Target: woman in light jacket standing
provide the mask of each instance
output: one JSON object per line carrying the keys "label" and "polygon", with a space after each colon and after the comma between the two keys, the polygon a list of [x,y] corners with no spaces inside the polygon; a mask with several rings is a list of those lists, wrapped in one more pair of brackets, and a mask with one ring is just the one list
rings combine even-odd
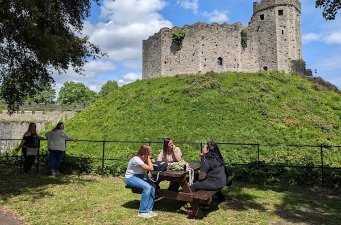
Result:
{"label": "woman in light jacket standing", "polygon": [[48,140],[49,160],[48,165],[50,170],[52,174],[52,176],[60,175],[59,169],[65,153],[66,144],[66,140],[75,140],[67,134],[64,130],[64,126],[63,122],[59,122],[54,129],[46,133],[45,135]]}

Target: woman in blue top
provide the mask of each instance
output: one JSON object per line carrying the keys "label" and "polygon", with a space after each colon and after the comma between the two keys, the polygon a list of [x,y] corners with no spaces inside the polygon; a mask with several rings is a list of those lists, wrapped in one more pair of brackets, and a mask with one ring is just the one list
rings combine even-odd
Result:
{"label": "woman in blue top", "polygon": [[155,194],[155,186],[154,182],[149,179],[145,176],[145,171],[153,171],[153,165],[151,161],[151,151],[152,151],[151,147],[147,145],[143,145],[137,153],[129,160],[127,169],[125,174],[124,181],[128,186],[134,188],[142,190],[142,192],[138,216],[144,218],[150,218],[158,215],[152,211],[154,202]]}

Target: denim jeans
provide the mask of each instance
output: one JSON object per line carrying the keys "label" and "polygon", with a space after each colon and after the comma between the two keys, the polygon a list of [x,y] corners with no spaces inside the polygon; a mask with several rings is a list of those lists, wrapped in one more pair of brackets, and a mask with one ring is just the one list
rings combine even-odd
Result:
{"label": "denim jeans", "polygon": [[124,182],[130,187],[135,188],[142,190],[142,192],[139,210],[140,213],[144,213],[152,211],[154,202],[155,194],[155,186],[154,182],[146,178],[147,177],[139,176],[136,175],[130,178],[124,178]]}
{"label": "denim jeans", "polygon": [[49,170],[54,171],[59,171],[59,168],[61,164],[64,155],[64,151],[54,150],[49,150],[49,163],[48,161]]}

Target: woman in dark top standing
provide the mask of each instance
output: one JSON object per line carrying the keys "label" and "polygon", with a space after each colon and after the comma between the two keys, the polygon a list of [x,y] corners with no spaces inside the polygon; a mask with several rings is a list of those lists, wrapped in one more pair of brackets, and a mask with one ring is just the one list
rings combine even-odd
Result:
{"label": "woman in dark top standing", "polygon": [[192,185],[191,188],[192,192],[199,190],[217,190],[223,188],[226,184],[226,178],[225,165],[224,161],[217,144],[215,142],[209,141],[204,147],[202,151],[201,160],[201,166],[199,176],[199,180]]}
{"label": "woman in dark top standing", "polygon": [[34,163],[36,157],[38,153],[39,144],[40,140],[46,140],[46,138],[42,137],[37,134],[36,128],[36,124],[34,123],[30,123],[28,129],[25,133],[21,142],[19,146],[16,150],[19,151],[20,148],[22,148],[22,152],[24,159],[23,168],[23,172],[27,172],[30,171]]}

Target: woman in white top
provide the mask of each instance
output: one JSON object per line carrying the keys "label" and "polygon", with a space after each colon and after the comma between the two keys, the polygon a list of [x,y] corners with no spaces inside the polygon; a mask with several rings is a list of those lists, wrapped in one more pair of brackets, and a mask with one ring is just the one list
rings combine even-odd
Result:
{"label": "woman in white top", "polygon": [[46,133],[45,135],[48,140],[49,160],[48,165],[51,172],[53,176],[60,175],[59,169],[63,158],[65,153],[66,144],[66,140],[75,140],[67,134],[64,130],[64,126],[63,122],[59,122],[54,129]]}
{"label": "woman in white top", "polygon": [[172,139],[168,138],[164,140],[164,143],[163,148],[160,152],[158,156],[157,161],[163,161],[169,163],[173,162],[177,162],[181,160],[182,154],[180,148],[176,146],[175,145]]}
{"label": "woman in white top", "polygon": [[129,160],[127,169],[125,174],[124,181],[128,186],[134,188],[142,190],[142,192],[139,210],[138,216],[144,218],[150,218],[158,215],[152,211],[154,202],[155,194],[155,186],[154,182],[148,179],[145,174],[145,171],[153,171],[153,165],[150,158],[152,149],[147,145],[143,145],[137,153]]}

